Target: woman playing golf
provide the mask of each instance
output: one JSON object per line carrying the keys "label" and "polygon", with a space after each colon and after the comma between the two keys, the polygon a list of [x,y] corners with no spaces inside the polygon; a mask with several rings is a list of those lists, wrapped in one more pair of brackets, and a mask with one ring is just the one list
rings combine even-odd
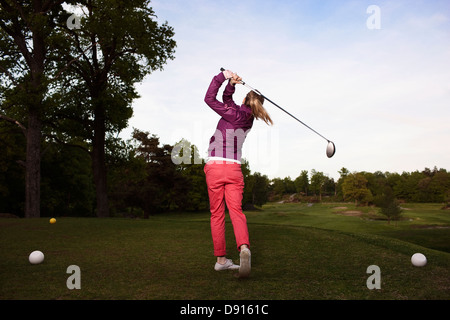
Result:
{"label": "woman playing golf", "polygon": [[[210,205],[211,218],[210,222],[214,249],[214,254],[217,258],[215,270],[239,269],[239,277],[246,277],[250,274],[251,262],[250,243],[246,217],[242,211],[242,202],[244,186],[244,181],[241,166],[242,145],[249,131],[252,127],[254,119],[260,119],[269,124],[273,123],[263,106],[264,97],[251,90],[245,98],[241,106],[236,105],[232,98],[235,91],[235,85],[242,80],[237,74],[227,70],[220,73],[213,78],[205,97],[205,101],[209,107],[221,116],[214,135],[210,139],[208,155],[204,169],[206,176]],[[227,206],[232,223],[236,240],[237,248],[240,253],[240,266],[234,264],[231,260],[226,258],[225,223],[225,201]],[[223,92],[223,102],[218,101],[216,97],[221,86],[225,80],[229,80]]]}

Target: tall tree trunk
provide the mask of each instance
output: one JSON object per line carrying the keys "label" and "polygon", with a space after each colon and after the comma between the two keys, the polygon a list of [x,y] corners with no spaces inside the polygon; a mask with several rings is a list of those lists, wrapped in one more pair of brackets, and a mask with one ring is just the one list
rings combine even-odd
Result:
{"label": "tall tree trunk", "polygon": [[95,107],[94,131],[92,155],[92,166],[95,186],[96,188],[97,212],[97,217],[109,217],[109,208],[107,192],[107,177],[105,153],[105,108],[100,104]]}
{"label": "tall tree trunk", "polygon": [[34,23],[34,17],[39,17],[42,13],[42,3],[39,1],[33,1],[33,13],[31,16],[30,23],[32,34],[32,49],[31,54],[26,47],[23,47],[24,41],[24,37],[18,37],[18,43],[30,69],[31,75],[30,88],[28,100],[28,122],[27,135],[26,158],[26,179],[25,183],[26,187],[25,196],[25,217],[29,218],[40,217],[41,151],[42,122],[41,117],[44,107],[44,99],[47,89],[46,85],[43,84],[45,80],[44,71],[44,65],[46,57],[46,49],[44,31],[41,25]]}
{"label": "tall tree trunk", "polygon": [[29,109],[28,120],[26,153],[26,169],[25,214],[25,218],[33,218],[40,217],[40,183],[41,177],[40,172],[41,160],[41,156],[40,152],[41,148],[41,130],[42,124],[39,115],[39,111],[33,107]]}

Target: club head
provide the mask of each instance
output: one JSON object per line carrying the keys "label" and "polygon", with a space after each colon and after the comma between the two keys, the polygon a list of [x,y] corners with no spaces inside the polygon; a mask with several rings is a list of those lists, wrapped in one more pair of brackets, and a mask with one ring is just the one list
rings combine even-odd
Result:
{"label": "club head", "polygon": [[335,153],[336,149],[334,143],[332,141],[328,141],[327,147],[326,150],[327,157],[329,158],[333,157],[333,156]]}

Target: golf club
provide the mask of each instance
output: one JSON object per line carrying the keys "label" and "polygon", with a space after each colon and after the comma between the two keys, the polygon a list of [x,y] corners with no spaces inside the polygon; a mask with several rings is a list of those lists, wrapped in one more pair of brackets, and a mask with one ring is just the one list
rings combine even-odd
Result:
{"label": "golf club", "polygon": [[[324,139],[328,142],[326,150],[326,154],[328,158],[331,158],[335,153],[336,149],[334,143],[310,127],[290,113],[265,96],[260,92],[252,87],[241,80],[241,84],[242,84],[251,90],[262,96],[265,99],[293,118],[312,131]],[[222,72],[226,69],[222,68],[220,69]]]}

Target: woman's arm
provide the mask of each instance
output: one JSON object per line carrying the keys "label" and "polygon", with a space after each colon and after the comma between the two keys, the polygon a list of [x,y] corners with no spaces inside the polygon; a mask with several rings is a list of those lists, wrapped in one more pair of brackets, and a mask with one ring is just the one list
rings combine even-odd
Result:
{"label": "woman's arm", "polygon": [[224,91],[223,92],[222,99],[224,103],[228,106],[236,109],[240,107],[235,103],[233,99],[233,95],[235,92],[235,86],[231,84],[231,80],[226,86]]}
{"label": "woman's arm", "polygon": [[232,97],[235,91],[235,86],[236,84],[241,82],[242,80],[243,79],[236,74],[231,72],[231,77],[223,93],[223,102],[229,106],[236,108],[240,108],[239,107],[234,101]]}
{"label": "woman's arm", "polygon": [[205,101],[207,105],[220,115],[226,111],[226,107],[225,104],[217,100],[217,96],[219,89],[220,88],[222,84],[226,79],[223,73],[224,72],[221,72],[213,78],[207,91],[205,97],[204,101]]}
{"label": "woman's arm", "polygon": [[225,103],[218,101],[216,97],[221,86],[226,79],[225,75],[222,72],[213,78],[205,96],[204,100],[208,105],[212,109],[222,117],[226,120],[233,123],[247,119],[249,115],[245,111],[241,111],[239,107],[232,101],[232,96],[235,90],[234,86],[228,83],[224,91],[223,98]]}

